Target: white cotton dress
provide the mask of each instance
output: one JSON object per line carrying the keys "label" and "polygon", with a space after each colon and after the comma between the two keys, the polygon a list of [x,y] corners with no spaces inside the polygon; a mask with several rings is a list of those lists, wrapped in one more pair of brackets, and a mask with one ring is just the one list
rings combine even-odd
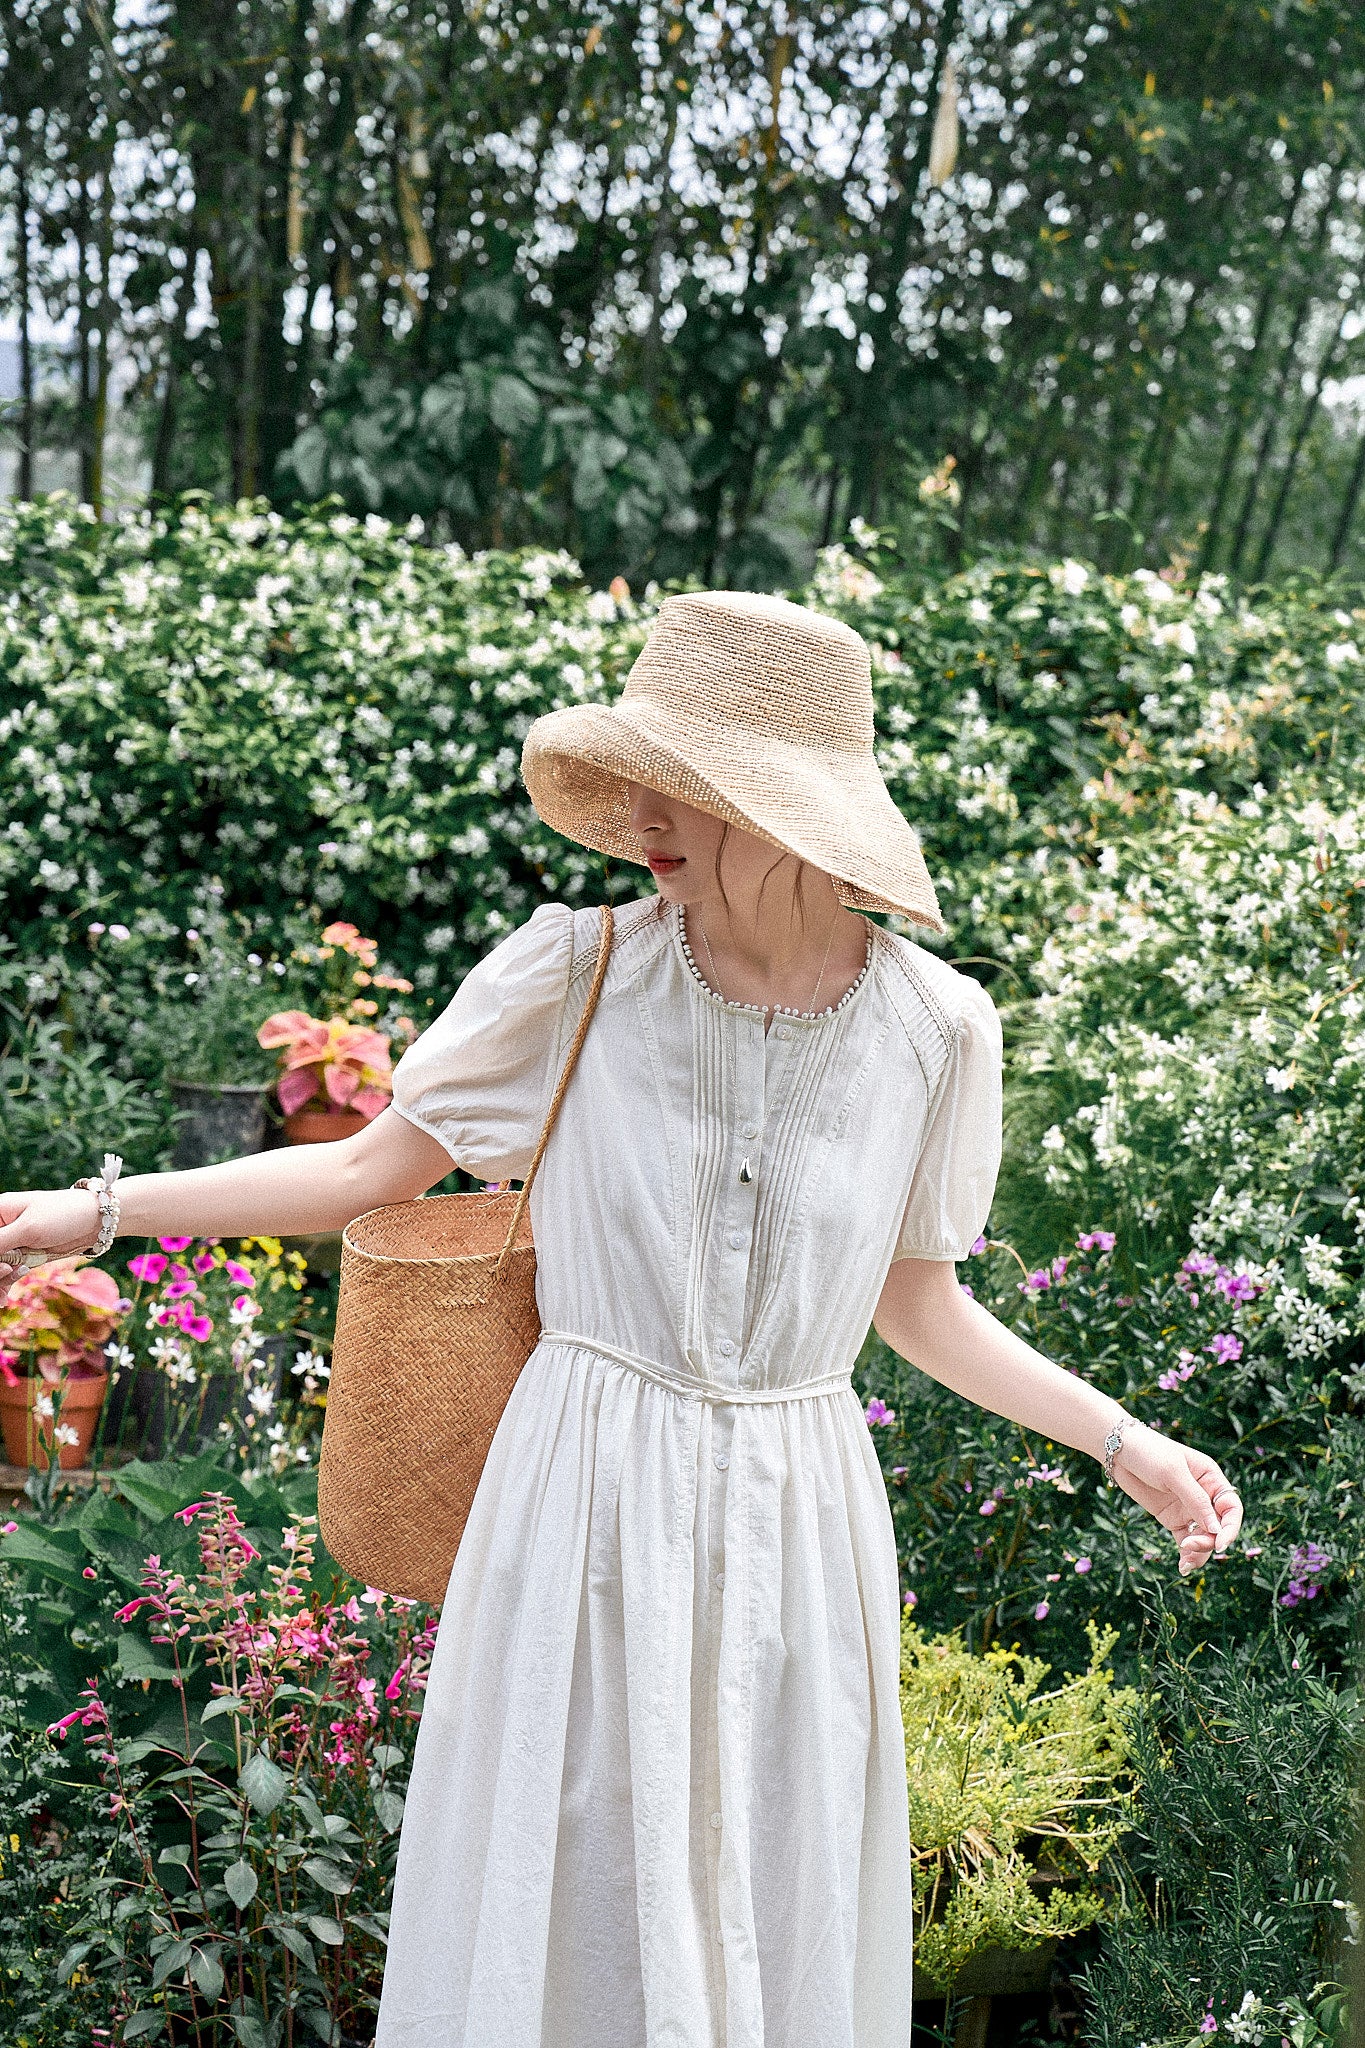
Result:
{"label": "white cotton dress", "polygon": [[[960,1259],[984,1226],[999,1165],[1001,1039],[993,1004],[978,983],[870,922],[867,966],[839,1006],[810,1017],[724,1001],[699,976],[678,910],[651,896],[622,910],[604,989],[531,1199],[543,1333],[504,1411],[449,1581],[429,1676],[401,1835],[376,2048],[907,2048],[911,2009],[911,1873],[899,1680],[899,1568],[884,1484],[850,1373],[893,1258]],[[590,981],[600,925],[596,911],[548,905],[487,955],[396,1068],[395,1106],[471,1172],[498,1181],[523,1176]]]}

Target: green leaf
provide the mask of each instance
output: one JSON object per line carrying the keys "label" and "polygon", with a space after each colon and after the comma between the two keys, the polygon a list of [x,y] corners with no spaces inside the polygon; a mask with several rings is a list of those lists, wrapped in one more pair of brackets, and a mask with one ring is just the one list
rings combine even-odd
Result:
{"label": "green leaf", "polygon": [[189,1940],[181,1940],[171,1944],[156,1957],[152,1972],[151,1985],[153,1990],[160,1988],[171,1975],[184,1968],[193,1950],[193,1943]]}
{"label": "green leaf", "polygon": [[200,1718],[201,1725],[229,1713],[246,1710],[246,1703],[236,1694],[225,1694],[212,1699],[201,1709]]}
{"label": "green leaf", "polygon": [[193,1983],[206,1999],[215,2000],[221,1995],[225,1983],[224,1972],[215,1954],[209,1951],[196,1949],[190,1960],[189,1973]]}
{"label": "green leaf", "polygon": [[96,1945],[93,1941],[78,1941],[70,1945],[60,1960],[55,1974],[59,1982],[65,1984],[75,1970]]}
{"label": "green leaf", "polygon": [[240,2048],[269,2048],[268,2039],[265,2029],[259,2019],[249,2014],[232,2015],[232,2022]]}
{"label": "green leaf", "polygon": [[271,1813],[285,1797],[289,1782],[284,1772],[263,1752],[258,1751],[249,1758],[239,1774],[239,1785],[254,1809],[263,1815]]}
{"label": "green leaf", "polygon": [[158,1857],[158,1863],[178,1865],[188,1867],[192,1852],[190,1843],[176,1843],[163,1848]]}
{"label": "green leaf", "polygon": [[224,1870],[223,1881],[226,1889],[235,1906],[240,1910],[244,1910],[258,1890],[258,1879],[253,1867],[248,1861],[240,1858]]}
{"label": "green leaf", "polygon": [[0,1560],[40,1571],[46,1576],[69,1588],[83,1589],[86,1583],[83,1579],[80,1559],[85,1552],[74,1555],[50,1538],[47,1533],[27,1524],[21,1524],[18,1529],[0,1540]]}
{"label": "green leaf", "polygon": [[341,2039],[340,2027],[324,2007],[317,2006],[303,2006],[299,2007],[301,2017],[314,2033],[323,2041],[329,2044],[338,2044]]}
{"label": "green leaf", "polygon": [[313,1948],[299,1929],[291,1926],[281,1926],[276,1930],[282,1943],[312,1972],[316,1972],[316,1960]]}
{"label": "green leaf", "polygon": [[173,1680],[176,1674],[173,1666],[160,1660],[154,1648],[130,1629],[119,1637],[117,1663],[119,1672],[124,1676],[133,1679]]}
{"label": "green leaf", "polygon": [[380,1744],[375,1746],[372,1755],[374,1761],[382,1771],[400,1765],[404,1759],[404,1751],[394,1744]]}
{"label": "green leaf", "polygon": [[353,1887],[354,1879],[330,1859],[320,1856],[311,1856],[304,1859],[302,1867],[321,1887],[335,1894],[344,1895]]}
{"label": "green leaf", "polygon": [[147,1737],[138,1737],[118,1745],[118,1754],[121,1766],[127,1767],[142,1761],[149,1755],[166,1749],[167,1745],[153,1738]]}
{"label": "green leaf", "polygon": [[374,1792],[373,1801],[380,1822],[386,1832],[392,1833],[400,1827],[403,1818],[405,1801],[402,1795],[388,1787],[380,1787]]}
{"label": "green leaf", "polygon": [[331,1946],[340,1946],[344,1940],[344,1931],[340,1923],[332,1917],[323,1915],[312,1915],[307,1918],[306,1924],[318,1940]]}
{"label": "green leaf", "polygon": [[160,2032],[164,2023],[165,2015],[161,2010],[144,2010],[130,2015],[123,2024],[122,2038],[125,2042],[140,2039],[148,2039]]}

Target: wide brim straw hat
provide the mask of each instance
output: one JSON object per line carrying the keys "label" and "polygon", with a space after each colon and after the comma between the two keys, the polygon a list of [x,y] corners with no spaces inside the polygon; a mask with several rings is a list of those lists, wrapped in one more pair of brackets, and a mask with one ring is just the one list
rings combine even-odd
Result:
{"label": "wide brim straw hat", "polygon": [[897,913],[937,933],[946,930],[917,836],[890,796],[875,759],[870,659],[865,641],[846,624],[774,596],[712,591],[667,597],[615,703],[571,705],[537,718],[524,738],[522,773],[536,811],[550,828],[612,857],[645,865],[645,853],[629,821],[630,783],[642,784],[743,828],[828,873],[841,900],[852,908]]}

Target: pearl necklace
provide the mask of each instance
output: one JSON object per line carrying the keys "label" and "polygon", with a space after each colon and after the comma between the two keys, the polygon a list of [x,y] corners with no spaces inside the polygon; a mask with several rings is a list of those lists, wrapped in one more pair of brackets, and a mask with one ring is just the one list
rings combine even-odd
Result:
{"label": "pearl necklace", "polygon": [[[872,963],[875,927],[869,926],[867,952],[863,967],[856,979],[838,1000],[821,1011],[801,1010],[785,1005],[768,1006],[730,1001],[701,972],[691,949],[682,904],[673,904],[674,922],[683,955],[696,982],[709,998],[727,1007],[766,1018],[770,1008],[773,1015],[812,1020],[834,1015],[852,1000],[868,976]],[[824,964],[812,998],[817,993],[825,971]],[[710,952],[703,923],[702,934],[709,958]],[[715,976],[714,961],[711,972]],[[829,949],[827,945],[826,966]]]}

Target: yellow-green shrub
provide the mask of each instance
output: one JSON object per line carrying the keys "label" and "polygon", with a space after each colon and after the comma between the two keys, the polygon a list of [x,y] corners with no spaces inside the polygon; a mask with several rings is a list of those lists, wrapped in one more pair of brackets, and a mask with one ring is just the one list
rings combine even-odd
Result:
{"label": "yellow-green shrub", "polygon": [[1095,1887],[1070,1883],[1090,1876],[1127,1827],[1133,1793],[1127,1730],[1135,1690],[1116,1687],[1108,1661],[1118,1632],[1087,1624],[1092,1654],[1087,1669],[1044,1691],[1050,1666],[1041,1659],[998,1648],[977,1656],[966,1649],[959,1634],[927,1636],[907,1617],[902,1631],[901,1702],[905,1730],[913,1860],[917,1967],[934,1982],[949,1983],[973,1953],[990,1946],[1022,1950],[1093,1924],[1105,1907]]}

